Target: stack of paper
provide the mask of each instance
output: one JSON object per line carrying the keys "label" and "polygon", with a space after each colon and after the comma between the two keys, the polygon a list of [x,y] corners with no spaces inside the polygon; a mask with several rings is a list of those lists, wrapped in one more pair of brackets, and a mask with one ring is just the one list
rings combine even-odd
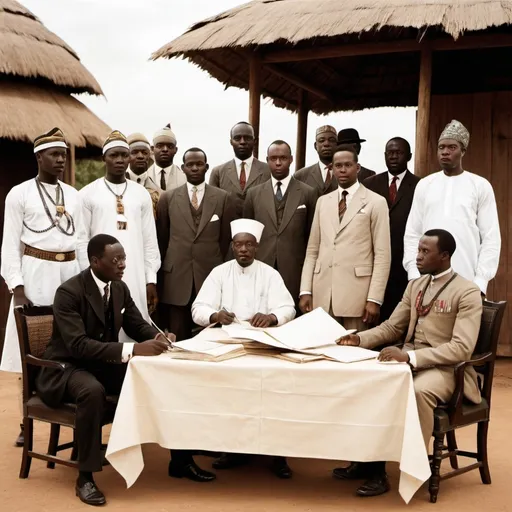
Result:
{"label": "stack of paper", "polygon": [[177,359],[183,359],[204,361],[211,362],[218,362],[242,356],[246,354],[243,344],[228,344],[198,339],[194,338],[174,343],[174,348],[167,353],[171,357]]}

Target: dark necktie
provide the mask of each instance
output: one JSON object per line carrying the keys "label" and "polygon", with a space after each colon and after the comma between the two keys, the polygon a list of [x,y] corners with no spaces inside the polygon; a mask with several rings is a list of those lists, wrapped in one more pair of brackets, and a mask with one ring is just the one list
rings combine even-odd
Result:
{"label": "dark necktie", "polygon": [[332,164],[329,164],[327,167],[327,171],[325,180],[324,184],[326,189],[330,184],[332,179]]}
{"label": "dark necktie", "polygon": [[348,193],[345,189],[343,192],[342,190],[342,197],[340,201],[339,202],[339,209],[338,207],[339,215],[339,221],[341,222],[343,218],[345,211],[346,213],[347,205],[346,200]]}
{"label": "dark necktie", "polygon": [[166,189],[166,178],[164,169],[162,169],[161,172],[160,182],[160,186],[161,190],[165,191]]}
{"label": "dark necktie", "polygon": [[243,160],[241,163],[240,180],[239,178],[240,184],[240,188],[241,186],[242,192],[245,188],[246,184],[246,172],[245,168],[246,164]]}
{"label": "dark necktie", "polygon": [[104,307],[104,311],[107,312],[109,307],[110,290],[109,285],[110,284],[106,284],[104,288],[103,302]]}
{"label": "dark necktie", "polygon": [[399,178],[396,176],[394,176],[390,185],[389,190],[389,194],[390,204],[392,205],[395,203],[397,194],[397,182]]}
{"label": "dark necktie", "polygon": [[277,186],[277,190],[275,196],[278,201],[280,201],[284,198],[283,197],[281,186],[282,186],[282,182],[278,181],[276,184]]}

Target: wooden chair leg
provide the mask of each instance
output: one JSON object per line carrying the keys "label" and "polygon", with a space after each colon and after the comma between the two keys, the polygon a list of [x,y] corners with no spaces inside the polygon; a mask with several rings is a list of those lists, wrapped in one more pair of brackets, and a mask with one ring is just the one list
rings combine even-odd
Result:
{"label": "wooden chair leg", "polygon": [[[57,449],[59,441],[60,433],[60,424],[51,423],[51,428],[49,441],[48,448],[48,454],[55,456],[57,453]],[[47,462],[47,468],[51,469],[55,469],[55,462]]]}
{"label": "wooden chair leg", "polygon": [[442,461],[443,444],[444,438],[444,434],[438,434],[434,435],[433,452],[433,457],[431,465],[432,473],[429,483],[430,503],[436,503],[439,490],[440,480],[440,469]]}
{"label": "wooden chair leg", "polygon": [[[448,449],[451,452],[456,452],[458,448],[456,438],[455,431],[453,430],[446,433]],[[450,462],[451,466],[454,470],[459,468],[457,455],[455,454],[450,456]]]}
{"label": "wooden chair leg", "polygon": [[29,418],[25,417],[23,421],[24,429],[24,444],[23,449],[21,466],[20,471],[19,478],[28,478],[32,459],[28,454],[29,451],[32,451],[33,447],[33,420]]}
{"label": "wooden chair leg", "polygon": [[482,466],[479,468],[481,479],[483,484],[491,484],[491,479],[488,461],[487,444],[489,421],[479,422],[477,429],[477,451],[478,461],[482,462]]}

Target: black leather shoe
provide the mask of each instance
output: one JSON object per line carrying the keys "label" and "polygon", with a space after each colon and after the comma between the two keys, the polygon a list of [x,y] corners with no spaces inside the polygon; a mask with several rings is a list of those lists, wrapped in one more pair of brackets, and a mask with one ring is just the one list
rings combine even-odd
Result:
{"label": "black leather shoe", "polygon": [[104,494],[99,490],[94,482],[87,482],[81,486],[79,485],[78,480],[75,488],[76,492],[76,496],[78,496],[80,500],[86,504],[94,506],[100,506],[106,504],[106,500]]}
{"label": "black leather shoe", "polygon": [[272,461],[271,467],[271,471],[280,479],[290,479],[293,473],[291,469],[288,465],[285,457],[274,457]]}
{"label": "black leather shoe", "polygon": [[352,462],[348,467],[344,468],[338,468],[334,469],[332,473],[333,477],[338,479],[347,480],[367,479],[371,477],[370,470],[370,465],[365,463],[357,462]]}
{"label": "black leather shoe", "polygon": [[357,489],[356,494],[362,497],[369,497],[382,495],[390,490],[390,485],[386,474],[382,474],[374,477],[366,481],[362,486]]}
{"label": "black leather shoe", "polygon": [[24,425],[22,424],[20,424],[20,432],[15,442],[14,446],[17,447],[23,447],[24,445]]}
{"label": "black leather shoe", "polygon": [[223,453],[220,457],[213,461],[212,466],[213,468],[218,470],[229,469],[245,465],[249,463],[249,458],[247,455],[230,453]]}
{"label": "black leather shoe", "polygon": [[187,478],[193,481],[200,482],[207,482],[212,481],[216,479],[216,475],[208,471],[202,469],[194,462],[185,465],[177,464],[171,460],[169,466],[168,473],[170,477],[179,478]]}

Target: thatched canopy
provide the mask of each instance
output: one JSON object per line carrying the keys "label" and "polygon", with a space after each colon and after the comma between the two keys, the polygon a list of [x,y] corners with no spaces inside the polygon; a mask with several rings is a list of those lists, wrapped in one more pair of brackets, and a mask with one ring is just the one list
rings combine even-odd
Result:
{"label": "thatched canopy", "polygon": [[0,0],[0,74],[8,76],[10,81],[18,79],[24,80],[29,79],[43,86],[54,85],[70,93],[80,93],[85,92],[98,95],[102,94],[101,88],[93,76],[81,63],[75,52],[61,39],[46,28],[30,11],[14,0]]}
{"label": "thatched canopy", "polygon": [[[255,0],[193,25],[185,34],[154,52],[152,59],[180,57],[187,58],[227,86],[249,89],[249,58],[257,49],[264,65],[261,78],[263,95],[272,98],[277,105],[295,111],[300,88],[312,91],[311,110],[323,114],[334,111],[382,106],[412,106],[417,104],[420,58],[417,50],[433,41],[459,41],[481,34],[509,37],[512,33],[512,0]],[[432,94],[512,89],[512,51],[508,48],[451,52],[447,51],[434,56]],[[331,56],[311,59],[313,51],[342,45],[363,47],[370,44],[402,45],[402,53],[379,51],[379,57],[363,51],[357,56]],[[285,57],[296,51],[310,51],[309,58]]]}

